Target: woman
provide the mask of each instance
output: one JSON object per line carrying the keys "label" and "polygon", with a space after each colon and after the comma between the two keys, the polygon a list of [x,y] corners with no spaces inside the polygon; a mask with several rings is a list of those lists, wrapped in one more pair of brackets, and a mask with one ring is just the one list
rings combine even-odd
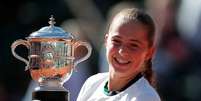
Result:
{"label": "woman", "polygon": [[77,101],[160,101],[160,97],[154,89],[154,80],[151,61],[155,50],[154,40],[155,34],[155,30],[154,23],[150,16],[145,13],[144,12],[134,8],[129,9],[125,9],[119,12],[113,19],[109,27],[108,33],[105,34],[105,39],[106,55],[109,66],[109,73],[100,73],[93,76],[88,79],[83,86],[77,99]]}

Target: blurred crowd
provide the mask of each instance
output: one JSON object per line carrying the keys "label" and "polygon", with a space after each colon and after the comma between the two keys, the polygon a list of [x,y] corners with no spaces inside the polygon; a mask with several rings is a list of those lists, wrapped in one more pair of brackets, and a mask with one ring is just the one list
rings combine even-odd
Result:
{"label": "blurred crowd", "polygon": [[[105,61],[105,49],[102,48],[104,41],[104,33],[106,32],[108,24],[113,16],[115,14],[123,8],[136,7],[144,9],[152,16],[155,21],[157,30],[157,51],[153,62],[154,68],[157,78],[157,89],[161,97],[162,101],[201,101],[201,33],[201,0],[20,0],[16,1],[4,0],[0,2],[0,9],[1,13],[0,20],[0,54],[0,101],[27,101],[31,100],[31,93],[36,86],[36,82],[32,81],[29,72],[24,70],[25,64],[16,59],[12,56],[10,47],[13,42],[18,39],[25,39],[31,32],[39,30],[40,28],[48,25],[48,19],[50,15],[54,15],[56,22],[56,26],[60,26],[66,31],[74,34],[77,39],[87,41],[92,45],[93,49],[91,57],[77,66],[77,70],[74,72],[69,81],[64,84],[64,87],[71,93],[70,96],[71,101],[76,101],[77,96],[82,85],[88,77],[99,72],[106,72],[108,67]],[[17,52],[24,57],[27,57],[29,51],[22,47],[17,48]]]}

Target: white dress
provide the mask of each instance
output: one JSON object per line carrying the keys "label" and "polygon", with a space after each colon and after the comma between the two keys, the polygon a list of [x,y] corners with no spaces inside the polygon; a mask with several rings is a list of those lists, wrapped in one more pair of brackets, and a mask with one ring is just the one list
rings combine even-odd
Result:
{"label": "white dress", "polygon": [[101,73],[94,75],[87,79],[82,88],[78,96],[77,101],[161,101],[159,96],[157,93],[144,77],[142,77],[139,79],[137,81],[127,88],[119,93],[115,95],[109,96],[104,93],[104,87],[106,83],[108,80],[108,73]]}

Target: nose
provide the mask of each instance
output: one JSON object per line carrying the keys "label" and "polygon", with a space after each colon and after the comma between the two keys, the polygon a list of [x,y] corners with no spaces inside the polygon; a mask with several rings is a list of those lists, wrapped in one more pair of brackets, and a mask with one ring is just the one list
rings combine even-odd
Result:
{"label": "nose", "polygon": [[123,46],[122,45],[119,49],[119,51],[118,51],[121,56],[128,56],[129,55],[127,47]]}

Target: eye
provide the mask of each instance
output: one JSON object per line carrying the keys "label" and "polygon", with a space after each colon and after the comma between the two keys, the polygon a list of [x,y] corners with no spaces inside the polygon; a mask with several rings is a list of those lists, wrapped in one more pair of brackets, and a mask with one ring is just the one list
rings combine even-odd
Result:
{"label": "eye", "polygon": [[130,46],[134,47],[138,47],[138,45],[136,44],[130,44]]}
{"label": "eye", "polygon": [[121,41],[117,39],[112,39],[112,43],[115,45],[120,45],[121,43]]}
{"label": "eye", "polygon": [[137,44],[133,44],[133,43],[128,46],[132,49],[140,48],[139,47],[139,45]]}

